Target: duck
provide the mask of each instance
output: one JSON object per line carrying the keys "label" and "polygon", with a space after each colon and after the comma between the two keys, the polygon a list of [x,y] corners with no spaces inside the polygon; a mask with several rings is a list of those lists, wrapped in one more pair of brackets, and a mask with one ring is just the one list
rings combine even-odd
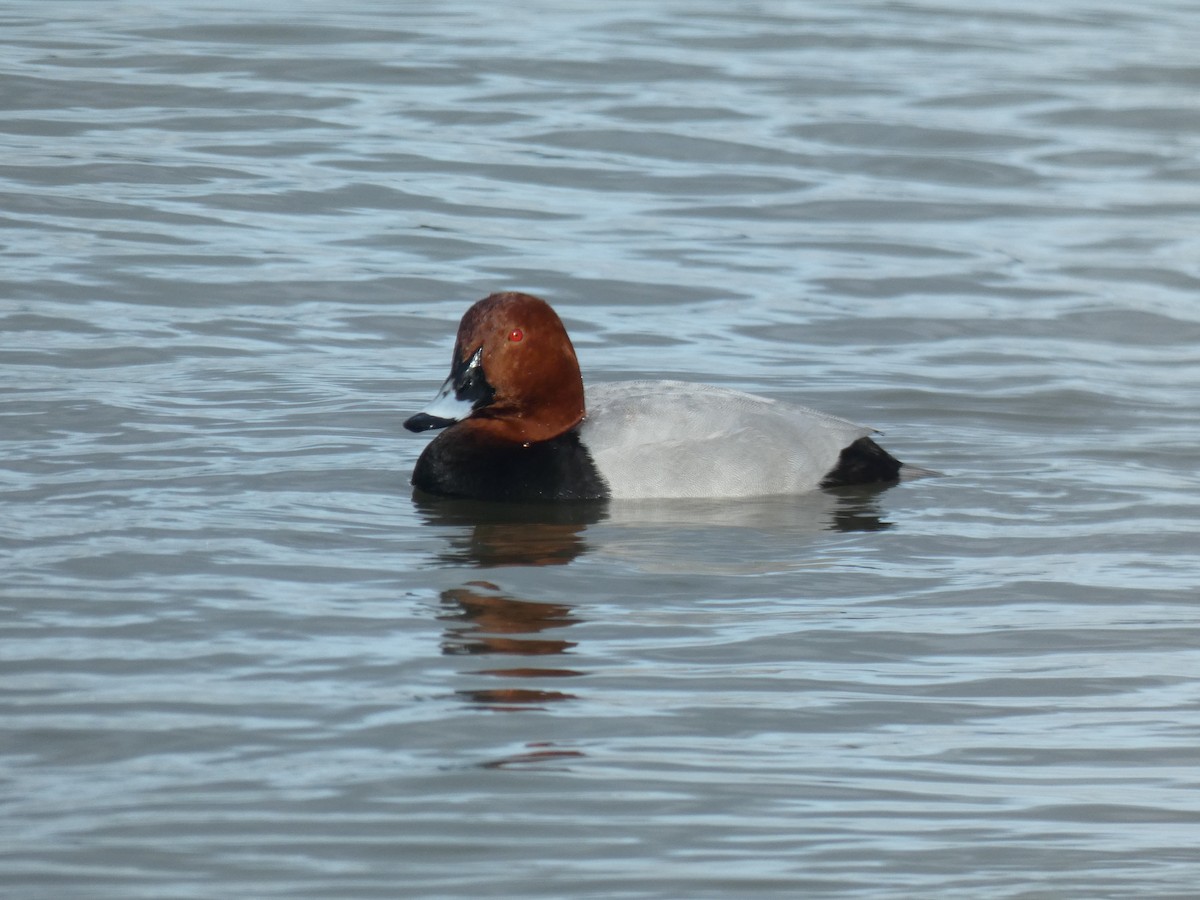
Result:
{"label": "duck", "polygon": [[420,453],[410,480],[417,491],[436,496],[506,502],[697,498],[741,498],[797,494],[855,484],[886,484],[900,480],[904,465],[872,439],[875,429],[808,408],[728,388],[671,380],[642,380],[585,386],[575,349],[559,316],[549,303],[528,293],[497,292],[474,303],[461,318],[454,345],[450,373],[431,402],[403,423],[410,432],[441,431]]}

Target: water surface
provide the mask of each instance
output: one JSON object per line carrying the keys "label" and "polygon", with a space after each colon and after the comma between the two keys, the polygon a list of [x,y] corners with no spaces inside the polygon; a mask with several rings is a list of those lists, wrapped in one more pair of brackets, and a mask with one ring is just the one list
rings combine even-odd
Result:
{"label": "water surface", "polygon": [[[2,820],[0,875],[6,897],[1188,897],[1200,879],[1200,651],[1197,436],[1200,413],[1200,35],[1194,3],[1176,2],[730,4],[695,2],[655,5],[302,3],[167,5],[10,3],[0,15],[0,380]],[[413,500],[407,478],[426,439],[399,427],[444,378],[456,321],[471,301],[499,288],[538,292],[561,310],[590,381],[662,376],[720,383],[810,405],[878,426],[895,455],[947,474],[890,488],[738,502],[625,503],[582,516]]]}

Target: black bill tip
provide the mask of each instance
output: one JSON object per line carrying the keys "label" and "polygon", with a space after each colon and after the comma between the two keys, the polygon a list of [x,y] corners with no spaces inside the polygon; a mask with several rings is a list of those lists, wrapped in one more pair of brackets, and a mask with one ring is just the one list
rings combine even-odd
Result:
{"label": "black bill tip", "polygon": [[414,415],[404,422],[404,427],[408,430],[417,433],[429,430],[444,428],[453,424],[457,420],[433,416],[423,412]]}

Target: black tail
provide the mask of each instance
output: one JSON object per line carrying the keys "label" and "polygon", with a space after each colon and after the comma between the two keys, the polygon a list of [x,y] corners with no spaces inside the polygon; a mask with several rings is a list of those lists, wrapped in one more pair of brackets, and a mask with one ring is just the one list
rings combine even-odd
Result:
{"label": "black tail", "polygon": [[863,437],[858,439],[841,451],[837,465],[820,483],[823,488],[878,482],[891,482],[899,480],[902,463],[869,438]]}

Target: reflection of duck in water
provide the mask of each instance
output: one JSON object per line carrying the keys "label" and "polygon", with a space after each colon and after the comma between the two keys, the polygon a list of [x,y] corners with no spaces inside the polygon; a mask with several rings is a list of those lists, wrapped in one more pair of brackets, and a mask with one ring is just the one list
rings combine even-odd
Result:
{"label": "reflection of duck in water", "polygon": [[906,468],[869,437],[873,429],[822,413],[733,390],[679,382],[633,382],[594,386],[588,392],[586,409],[583,383],[574,349],[560,319],[546,302],[526,294],[501,292],[478,302],[462,317],[454,349],[451,374],[430,406],[404,423],[412,431],[445,428],[424,450],[413,472],[413,485],[435,495],[505,501],[764,496],[801,494],[822,487],[898,481]]}
{"label": "reflection of duck in water", "polygon": [[[568,627],[578,621],[566,605],[525,601],[501,594],[497,586],[480,580],[442,593],[442,602],[445,612],[438,618],[447,623],[442,645],[444,654],[480,656],[495,655],[524,658],[558,656],[566,653],[575,646],[574,642],[551,636],[540,636],[542,632]],[[509,687],[459,691],[461,696],[490,708],[527,708],[531,705],[573,699],[571,694],[553,690]],[[523,665],[479,669],[476,674],[502,678],[536,679],[574,677],[585,673],[566,668]]]}
{"label": "reflection of duck in water", "polygon": [[660,500],[633,500],[605,503],[494,503],[417,494],[413,499],[423,520],[444,530],[445,541],[435,553],[438,563],[488,567],[565,565],[584,555],[610,559],[649,570],[721,573],[782,570],[797,566],[797,549],[808,537],[825,532],[859,532],[889,529],[892,524],[881,517],[878,501],[880,485],[811,492],[805,495],[744,498],[734,502],[719,498]]}
{"label": "reflection of duck in water", "polygon": [[449,526],[447,546],[437,554],[440,561],[453,564],[470,564],[488,567],[515,565],[563,565],[577,558],[587,550],[584,534],[588,526],[599,521],[606,515],[605,504],[555,504],[549,503],[501,504],[417,494],[414,499],[418,511],[430,525]]}

